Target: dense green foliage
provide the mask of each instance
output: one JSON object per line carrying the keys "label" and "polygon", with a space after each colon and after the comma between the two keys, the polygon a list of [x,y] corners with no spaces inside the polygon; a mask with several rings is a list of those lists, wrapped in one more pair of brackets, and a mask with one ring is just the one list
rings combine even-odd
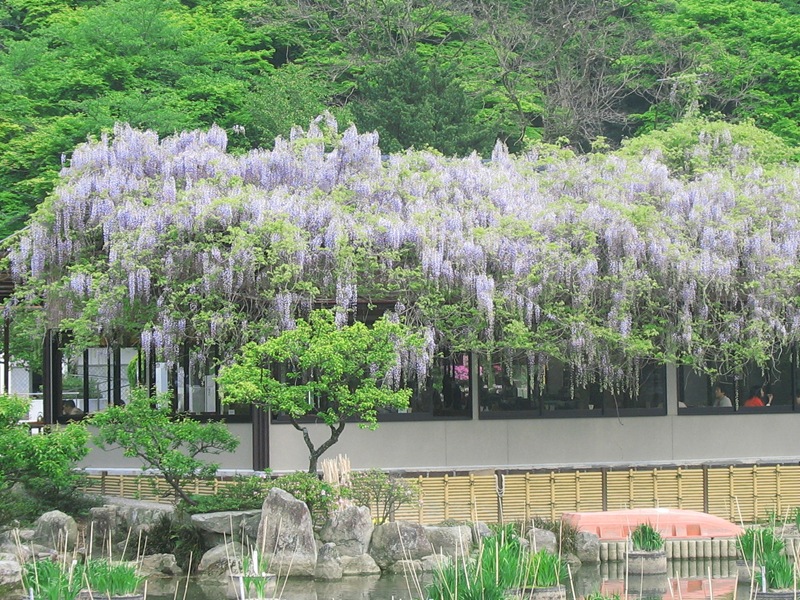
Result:
{"label": "dense green foliage", "polygon": [[[31,517],[38,517],[42,510],[63,509],[66,504],[73,504],[73,515],[83,507],[77,500],[79,477],[73,470],[77,462],[86,456],[88,436],[86,429],[79,424],[73,424],[63,427],[56,427],[46,435],[31,435],[28,426],[19,422],[27,417],[30,400],[12,396],[0,395],[0,526],[4,526],[12,519],[26,520]],[[16,485],[22,486],[22,490],[12,489]]]}
{"label": "dense green foliage", "polygon": [[507,527],[482,540],[476,560],[472,560],[465,555],[457,556],[454,561],[443,566],[434,572],[432,583],[425,590],[425,597],[435,600],[500,600],[507,597],[512,590],[537,587],[550,587],[562,584],[567,578],[567,566],[560,556],[543,549],[535,553],[528,550],[512,532],[512,528]]}
{"label": "dense green foliage", "polygon": [[664,545],[664,541],[660,533],[649,523],[641,523],[635,529],[631,531],[631,540],[634,550],[641,551],[654,551],[661,550]]}
{"label": "dense green foliage", "polygon": [[239,442],[228,430],[223,422],[201,423],[188,416],[173,414],[170,394],[149,398],[146,390],[140,388],[133,391],[129,403],[125,406],[114,406],[94,415],[90,421],[98,430],[93,440],[102,448],[121,448],[126,456],[141,459],[143,470],[154,469],[165,479],[176,499],[191,504],[196,503],[183,488],[187,483],[196,479],[210,479],[214,477],[218,468],[217,464],[205,462],[199,455],[214,455],[235,450]]}
{"label": "dense green foliage", "polygon": [[316,475],[305,472],[296,472],[272,479],[267,477],[239,477],[232,484],[221,487],[219,491],[212,495],[198,495],[192,497],[194,505],[182,504],[181,508],[188,514],[196,514],[212,512],[249,510],[260,509],[268,492],[272,488],[283,489],[307,504],[315,522],[322,522],[336,505],[340,497],[339,491],[328,483],[321,480]]}
{"label": "dense green foliage", "polygon": [[[376,427],[378,410],[406,408],[411,394],[411,389],[395,389],[390,385],[392,372],[400,368],[400,354],[409,346],[422,345],[399,324],[380,317],[370,328],[361,322],[340,326],[336,323],[333,311],[319,310],[312,312],[307,320],[297,320],[295,327],[259,344],[251,342],[245,345],[232,363],[221,370],[218,380],[223,390],[223,403],[246,402],[288,417],[294,427],[301,432],[309,453],[309,473],[316,474],[318,458],[339,439],[348,419],[358,418],[361,427]],[[320,445],[314,442],[301,419],[307,415],[314,416],[330,428],[330,437]]]}
{"label": "dense green foliage", "polygon": [[419,501],[419,489],[413,482],[377,469],[371,469],[366,471],[353,472],[350,477],[349,492],[345,491],[360,506],[366,506],[375,511],[372,518],[376,524],[381,524],[393,519],[396,510],[404,505]]}
{"label": "dense green foliage", "polygon": [[385,151],[430,147],[449,155],[467,155],[475,149],[485,156],[498,137],[516,152],[536,140],[569,140],[573,148],[587,150],[602,135],[615,145],[624,137],[663,128],[684,117],[713,114],[730,121],[750,120],[796,147],[800,139],[800,105],[796,91],[800,85],[800,15],[795,2],[746,0],[653,0],[631,3],[619,0],[435,1],[404,0],[359,2],[304,0],[267,3],[243,0],[7,0],[0,9],[0,240],[17,229],[51,190],[63,157],[79,142],[107,131],[118,121],[166,134],[216,124],[239,133],[230,142],[238,150],[270,146],[273,139],[328,107],[343,122],[354,121],[360,130],[379,130]]}

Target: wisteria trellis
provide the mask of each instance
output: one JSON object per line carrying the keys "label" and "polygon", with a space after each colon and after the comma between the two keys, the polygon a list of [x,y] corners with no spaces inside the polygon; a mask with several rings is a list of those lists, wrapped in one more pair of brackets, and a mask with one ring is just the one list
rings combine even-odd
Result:
{"label": "wisteria trellis", "polygon": [[[409,152],[382,158],[376,134],[360,134],[352,127],[340,135],[332,119],[320,117],[305,131],[295,128],[289,140],[277,139],[274,149],[235,155],[226,152],[227,133],[218,127],[163,138],[119,124],[112,135],[76,148],[52,199],[39,211],[11,254],[12,270],[23,286],[9,312],[44,302],[51,323],[109,338],[140,331],[142,345],[173,361],[186,344],[203,360],[214,346],[224,358],[248,339],[261,339],[289,327],[315,304],[335,303],[342,316],[360,300],[391,300],[400,318],[426,331],[427,346],[419,356],[406,356],[407,367],[424,372],[436,346],[454,349],[505,349],[525,353],[533,366],[555,358],[570,364],[578,382],[599,381],[607,385],[631,385],[645,360],[686,363],[709,372],[736,373],[747,360],[764,365],[797,340],[800,329],[798,254],[800,250],[800,176],[792,167],[767,174],[738,151],[739,162],[690,182],[671,176],[656,154],[630,160],[613,155],[560,158],[512,157],[499,143],[490,161],[445,158],[428,152]],[[697,142],[713,152],[713,145],[732,142],[706,137]]]}

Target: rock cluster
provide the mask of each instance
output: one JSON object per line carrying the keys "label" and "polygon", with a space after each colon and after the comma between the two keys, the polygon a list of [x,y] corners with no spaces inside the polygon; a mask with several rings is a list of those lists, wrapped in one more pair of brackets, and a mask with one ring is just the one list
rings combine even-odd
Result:
{"label": "rock cluster", "polygon": [[[491,533],[485,524],[433,527],[402,521],[375,525],[368,507],[344,506],[334,510],[320,530],[315,532],[308,506],[285,491],[276,488],[269,491],[260,510],[216,513],[179,517],[171,506],[154,503],[116,500],[91,510],[87,533],[96,547],[106,547],[110,540],[119,551],[130,543],[134,550],[153,528],[167,519],[185,518],[198,532],[208,550],[199,560],[197,569],[200,574],[218,578],[241,572],[245,555],[257,548],[259,563],[271,573],[283,578],[288,574],[320,580],[336,580],[353,575],[378,575],[382,572],[432,571],[449,562],[464,560],[482,538]],[[75,547],[78,540],[78,525],[68,515],[55,511],[41,516],[32,530],[17,532],[18,539],[0,538],[0,585],[17,585],[20,580],[20,560],[28,560],[32,552],[38,558],[52,556]],[[172,554],[147,554],[140,562],[141,574],[173,576],[182,573]],[[596,536],[580,534],[575,561],[595,562],[599,560],[599,544]],[[526,533],[525,542],[533,548],[557,551],[556,536],[546,530],[532,529]]]}

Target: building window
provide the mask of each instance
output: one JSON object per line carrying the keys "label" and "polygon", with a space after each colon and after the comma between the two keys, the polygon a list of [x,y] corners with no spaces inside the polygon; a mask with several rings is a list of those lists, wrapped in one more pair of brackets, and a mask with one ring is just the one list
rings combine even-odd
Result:
{"label": "building window", "polygon": [[498,418],[516,413],[520,416],[585,416],[655,414],[664,414],[666,410],[666,367],[649,362],[641,367],[636,391],[603,389],[598,383],[584,386],[575,382],[571,369],[561,361],[551,359],[547,365],[531,365],[524,356],[494,353],[490,361],[482,356],[479,362],[479,400],[482,418]]}
{"label": "building window", "polygon": [[[767,408],[773,412],[800,410],[800,405],[797,401],[798,395],[798,378],[796,353],[787,351],[763,369],[753,364],[746,365],[738,377],[728,377],[712,378],[708,375],[696,372],[687,367],[680,367],[679,375],[678,413],[683,414],[702,414],[712,412],[758,412],[762,408]],[[760,400],[751,400],[754,396]],[[759,407],[759,401],[765,405]],[[725,398],[730,400],[730,405]]]}

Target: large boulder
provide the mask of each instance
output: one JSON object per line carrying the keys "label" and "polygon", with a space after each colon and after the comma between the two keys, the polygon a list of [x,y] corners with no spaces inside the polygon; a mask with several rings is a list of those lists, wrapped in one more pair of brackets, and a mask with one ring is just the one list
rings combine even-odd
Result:
{"label": "large boulder", "polygon": [[367,575],[380,575],[381,569],[369,554],[363,554],[359,556],[342,556],[339,560],[342,567],[342,571],[344,576],[356,575],[360,576]]}
{"label": "large boulder", "polygon": [[72,549],[77,541],[78,529],[76,521],[68,515],[58,510],[45,513],[38,518],[35,523],[32,541],[55,549],[61,551]]}
{"label": "large boulder", "polygon": [[[212,547],[223,544],[227,541],[247,541],[248,524],[254,517],[260,521],[261,510],[251,510],[249,511],[231,511],[197,514],[191,516],[192,525],[199,531],[207,547]],[[257,528],[251,540],[254,544],[257,533]]]}
{"label": "large boulder", "polygon": [[0,561],[0,589],[12,587],[16,587],[20,584],[22,571],[19,563],[11,557],[4,557],[4,559]]}
{"label": "large boulder", "polygon": [[222,575],[226,577],[232,573],[239,573],[241,566],[241,558],[245,550],[241,544],[236,542],[229,542],[228,544],[215,547],[206,552],[201,559],[197,567],[198,574],[212,576],[217,576]]}
{"label": "large boulder", "polygon": [[552,532],[545,529],[533,528],[528,531],[526,536],[532,551],[537,551],[545,549],[553,553],[558,553],[558,545],[557,536]]}
{"label": "large boulder", "polygon": [[588,532],[581,531],[577,533],[576,542],[577,557],[580,559],[581,563],[600,563],[600,541],[598,535]]}
{"label": "large boulder", "polygon": [[150,501],[129,500],[121,499],[108,499],[104,506],[91,508],[89,528],[91,532],[95,547],[103,548],[110,538],[112,543],[124,542],[128,540],[138,540],[140,536],[145,537],[153,527],[157,525],[164,519],[175,519],[175,507]]}
{"label": "large boulder", "polygon": [[433,550],[424,527],[420,524],[402,521],[379,525],[374,528],[369,553],[380,567],[384,569],[399,561],[417,561],[431,554]]}
{"label": "large boulder", "polygon": [[284,575],[314,577],[317,561],[317,551],[311,516],[307,505],[283,490],[273,487],[265,498],[262,509],[256,547],[264,549],[272,571]]}
{"label": "large boulder", "polygon": [[486,523],[481,521],[478,521],[473,524],[472,531],[472,541],[475,546],[480,545],[484,539],[492,536],[493,532]]}
{"label": "large boulder", "polygon": [[425,531],[435,553],[441,554],[452,557],[461,557],[469,555],[472,543],[472,532],[469,526],[464,525],[462,526],[439,527],[435,526],[425,527]]}
{"label": "large boulder", "polygon": [[369,509],[367,507],[347,506],[332,512],[330,516],[320,531],[320,538],[323,543],[335,543],[340,556],[359,556],[368,552],[370,541],[374,527]]}
{"label": "large boulder", "polygon": [[342,578],[343,574],[343,569],[339,559],[337,547],[334,543],[326,543],[320,546],[314,578],[320,580],[337,580]]}
{"label": "large boulder", "polygon": [[173,576],[182,575],[183,571],[178,565],[174,554],[152,554],[141,558],[137,564],[137,568],[140,575],[147,577],[154,575],[160,575]]}

